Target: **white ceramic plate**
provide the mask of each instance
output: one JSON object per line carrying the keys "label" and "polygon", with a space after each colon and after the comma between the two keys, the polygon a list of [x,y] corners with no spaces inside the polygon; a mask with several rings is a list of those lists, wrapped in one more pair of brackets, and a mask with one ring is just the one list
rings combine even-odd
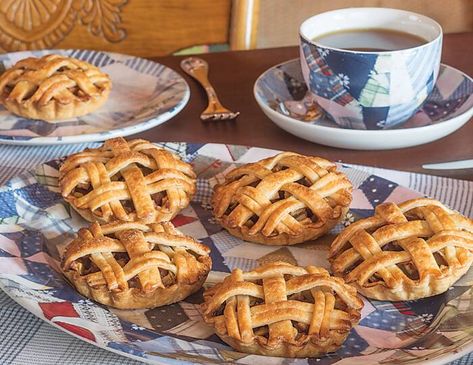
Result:
{"label": "white ceramic plate", "polygon": [[[99,305],[81,296],[68,284],[59,271],[59,256],[78,228],[87,224],[64,201],[58,192],[57,181],[59,160],[40,165],[36,170],[12,179],[0,188],[0,288],[22,306],[40,318],[81,339],[107,350],[155,364],[172,365],[194,363],[256,364],[261,365],[320,365],[367,364],[372,365],[395,364],[402,365],[447,363],[473,350],[473,308],[472,291],[473,269],[444,294],[421,300],[394,303],[366,300],[359,325],[353,329],[344,345],[335,353],[315,359],[288,359],[247,355],[233,351],[215,336],[212,329],[202,322],[199,307],[203,295],[200,291],[180,303],[149,310],[118,310]],[[194,237],[210,247],[213,267],[207,281],[211,282],[237,267],[248,271],[263,261],[284,260],[305,266],[309,264],[327,267],[328,245],[341,228],[341,223],[328,235],[316,241],[287,247],[259,245],[242,241],[230,235],[212,219],[209,203],[215,176],[237,164],[251,162],[274,155],[279,151],[233,145],[169,143],[164,146],[190,162],[198,175],[197,192],[191,204],[174,219],[174,224],[183,232]],[[339,166],[354,184],[353,199],[345,225],[358,218],[373,214],[374,206],[385,201],[400,201],[421,195],[385,178],[345,166]],[[445,203],[456,209],[469,209],[458,196],[472,192],[465,186],[445,197]]]}
{"label": "white ceramic plate", "polygon": [[306,122],[296,119],[293,112],[304,113],[304,107],[303,99],[307,91],[301,72],[299,59],[294,59],[280,64],[271,68],[262,74],[257,80],[254,87],[254,94],[257,102],[265,114],[277,125],[291,134],[312,142],[334,147],[361,150],[381,150],[403,148],[419,145],[434,141],[446,136],[458,129],[468,122],[473,115],[473,81],[470,77],[458,70],[446,65],[441,65],[439,76],[433,91],[416,114],[398,128],[381,130],[359,130],[342,128],[326,118]]}
{"label": "white ceramic plate", "polygon": [[132,56],[106,52],[86,50],[44,50],[9,53],[0,56],[0,62],[3,68],[8,68],[21,59],[28,57],[39,57],[52,53],[61,54],[77,58],[94,64],[110,75],[112,82],[112,91],[109,98],[103,106],[94,112],[84,116],[70,119],[59,123],[49,123],[44,121],[28,119],[17,116],[9,112],[0,106],[0,143],[22,145],[45,145],[101,141],[115,137],[133,134],[152,128],[167,121],[181,111],[189,100],[190,91],[186,82],[178,73],[163,65],[152,61]]}

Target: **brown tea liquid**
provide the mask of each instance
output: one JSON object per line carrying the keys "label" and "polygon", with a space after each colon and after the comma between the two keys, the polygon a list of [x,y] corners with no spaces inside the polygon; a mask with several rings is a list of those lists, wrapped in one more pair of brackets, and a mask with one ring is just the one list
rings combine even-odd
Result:
{"label": "brown tea liquid", "polygon": [[376,28],[368,29],[355,29],[338,31],[327,33],[316,37],[312,40],[323,46],[356,51],[363,51],[374,52],[400,50],[416,47],[421,45],[427,43],[427,40],[419,36],[405,32],[395,30]]}

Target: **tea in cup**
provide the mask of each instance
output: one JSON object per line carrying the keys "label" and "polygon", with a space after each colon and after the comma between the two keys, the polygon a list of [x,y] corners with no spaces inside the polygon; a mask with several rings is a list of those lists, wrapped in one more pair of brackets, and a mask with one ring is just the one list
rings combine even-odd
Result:
{"label": "tea in cup", "polygon": [[300,55],[302,71],[309,90],[314,94],[318,103],[337,124],[345,128],[360,129],[383,129],[397,126],[408,120],[419,108],[433,89],[437,78],[440,64],[442,41],[442,30],[440,24],[425,16],[407,11],[385,8],[348,8],[323,13],[312,17],[303,22],[300,28]]}

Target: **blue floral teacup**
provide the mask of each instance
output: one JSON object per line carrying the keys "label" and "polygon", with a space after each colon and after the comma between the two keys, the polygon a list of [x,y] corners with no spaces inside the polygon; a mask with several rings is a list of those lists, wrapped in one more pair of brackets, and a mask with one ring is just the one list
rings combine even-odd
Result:
{"label": "blue floral teacup", "polygon": [[[428,17],[407,11],[383,8],[348,8],[323,13],[307,19],[300,27],[300,47],[302,71],[309,90],[314,93],[319,104],[336,123],[345,128],[360,129],[385,129],[401,124],[414,114],[432,90],[438,74],[440,62],[442,41],[442,30],[439,24]],[[424,43],[411,48],[391,51],[367,51],[349,50],[325,46],[316,39],[322,35],[345,30],[367,29],[371,28],[401,31],[426,39]]]}

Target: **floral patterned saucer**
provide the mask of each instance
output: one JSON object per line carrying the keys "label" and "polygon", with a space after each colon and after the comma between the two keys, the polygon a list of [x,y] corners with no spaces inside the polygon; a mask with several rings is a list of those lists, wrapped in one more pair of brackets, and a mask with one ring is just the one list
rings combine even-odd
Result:
{"label": "floral patterned saucer", "polygon": [[[324,116],[319,106],[315,104],[315,99],[308,91],[302,75],[299,59],[294,59],[280,64],[265,71],[257,80],[254,87],[254,93],[256,100],[263,111],[273,122],[283,129],[301,138],[317,143],[334,147],[363,150],[379,150],[410,147],[431,142],[446,136],[463,126],[473,115],[473,80],[462,72],[444,64],[440,66],[439,76],[432,92],[414,116],[399,126],[393,129],[365,130],[343,128]],[[350,87],[350,81],[347,75],[339,75],[343,81],[345,87]]]}

